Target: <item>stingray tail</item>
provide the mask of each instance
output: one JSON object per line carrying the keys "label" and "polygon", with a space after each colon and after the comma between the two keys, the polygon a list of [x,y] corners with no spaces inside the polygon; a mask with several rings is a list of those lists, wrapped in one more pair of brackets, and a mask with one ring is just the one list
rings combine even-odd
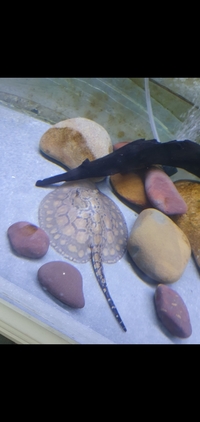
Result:
{"label": "stingray tail", "polygon": [[91,257],[95,275],[100,286],[106,298],[111,310],[115,317],[115,318],[121,327],[124,331],[128,331],[127,330],[123,322],[115,305],[110,295],[105,278],[103,270],[102,262],[99,251],[99,248],[95,246],[91,246]]}

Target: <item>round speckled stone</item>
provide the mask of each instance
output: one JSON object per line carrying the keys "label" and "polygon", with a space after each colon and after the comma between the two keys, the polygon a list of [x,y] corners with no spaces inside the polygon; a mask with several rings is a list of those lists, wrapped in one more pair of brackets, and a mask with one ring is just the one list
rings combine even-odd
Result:
{"label": "round speckled stone", "polygon": [[186,306],[179,294],[167,286],[165,285],[159,284],[156,290],[155,295],[155,306],[157,314],[159,318],[165,327],[169,330],[172,335],[177,336],[181,338],[186,338],[190,336],[192,332],[192,329],[189,314]]}
{"label": "round speckled stone", "polygon": [[13,224],[8,228],[7,233],[10,243],[15,252],[20,255],[25,257],[32,258],[40,258],[45,255],[49,247],[49,238],[45,231],[35,225],[24,221],[20,221],[22,222],[17,222]]}
{"label": "round speckled stone", "polygon": [[82,277],[80,272],[76,268],[70,264],[66,263],[62,261],[52,261],[41,266],[38,271],[38,279],[43,289],[46,290],[62,302],[67,305],[74,308],[83,308],[85,304],[85,301],[83,293]]}

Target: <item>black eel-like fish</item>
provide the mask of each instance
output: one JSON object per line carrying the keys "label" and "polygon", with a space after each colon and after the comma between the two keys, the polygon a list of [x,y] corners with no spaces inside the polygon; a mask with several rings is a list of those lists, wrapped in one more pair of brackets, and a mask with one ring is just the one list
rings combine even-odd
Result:
{"label": "black eel-like fish", "polygon": [[154,139],[146,141],[145,139],[138,139],[140,140],[133,141],[105,156],[92,161],[86,160],[78,167],[61,174],[41,180],[36,181],[36,186],[42,187],[45,186],[63,181],[70,181],[98,177],[103,177],[119,173],[124,174],[151,166],[156,164],[165,166],[176,167],[184,169],[200,178],[200,145],[192,141],[188,140],[179,141],[175,140],[163,143],[159,143]]}

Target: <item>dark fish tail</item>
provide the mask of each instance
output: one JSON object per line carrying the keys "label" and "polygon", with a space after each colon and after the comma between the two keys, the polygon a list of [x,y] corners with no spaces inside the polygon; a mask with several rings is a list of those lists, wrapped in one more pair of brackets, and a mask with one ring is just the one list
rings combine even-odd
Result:
{"label": "dark fish tail", "polygon": [[[91,164],[94,162],[90,162],[87,158],[81,165],[76,168],[72,169],[67,172],[41,180],[36,181],[36,186],[41,187],[60,182],[65,181],[72,181],[90,178],[91,171],[93,174],[94,172],[94,176],[91,177],[95,177],[95,173],[96,171],[97,175],[99,171],[98,168],[96,169],[95,165]],[[104,175],[109,175],[109,171]],[[92,171],[91,169],[92,166]]]}
{"label": "dark fish tail", "polygon": [[39,187],[43,187],[48,185],[60,182],[65,180],[64,178],[67,173],[63,173],[61,174],[47,178],[42,180],[38,180],[35,185]]}
{"label": "dark fish tail", "polygon": [[105,278],[103,270],[102,260],[101,259],[101,255],[99,252],[99,246],[91,246],[91,257],[95,275],[100,286],[106,298],[111,310],[117,321],[121,327],[124,331],[128,331],[127,330],[123,322],[115,305],[110,295]]}

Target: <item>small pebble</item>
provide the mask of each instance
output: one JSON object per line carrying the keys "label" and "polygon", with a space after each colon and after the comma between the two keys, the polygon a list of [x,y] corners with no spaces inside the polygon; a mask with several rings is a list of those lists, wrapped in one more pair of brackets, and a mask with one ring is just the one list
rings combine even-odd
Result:
{"label": "small pebble", "polygon": [[83,308],[85,304],[85,301],[83,293],[83,286],[81,273],[73,266],[69,264],[62,261],[53,261],[45,264],[39,268],[38,273],[38,279],[43,289],[48,291],[50,293],[56,298],[65,304],[73,308]]}
{"label": "small pebble", "polygon": [[177,281],[181,276],[189,260],[191,253],[191,247],[188,239],[181,229],[164,214],[157,210],[151,208],[141,211],[132,228],[130,236],[128,240],[128,251],[135,264],[148,276],[157,281],[165,283],[171,283]]}
{"label": "small pebble", "polygon": [[167,286],[165,285],[159,284],[156,289],[155,294],[155,306],[158,317],[166,328],[169,330],[172,335],[182,338],[186,338],[190,336],[192,332],[192,329],[189,314],[186,306],[179,294]]}
{"label": "small pebble", "polygon": [[187,212],[187,205],[170,178],[162,169],[156,167],[152,167],[146,172],[145,181],[145,188],[146,194],[149,200],[153,206],[164,213],[168,215],[177,214],[183,214]]}
{"label": "small pebble", "polygon": [[46,254],[49,247],[49,238],[45,231],[35,225],[24,221],[20,221],[22,222],[17,222],[13,224],[8,228],[7,233],[10,243],[12,247],[19,255],[30,258],[41,258]]}

